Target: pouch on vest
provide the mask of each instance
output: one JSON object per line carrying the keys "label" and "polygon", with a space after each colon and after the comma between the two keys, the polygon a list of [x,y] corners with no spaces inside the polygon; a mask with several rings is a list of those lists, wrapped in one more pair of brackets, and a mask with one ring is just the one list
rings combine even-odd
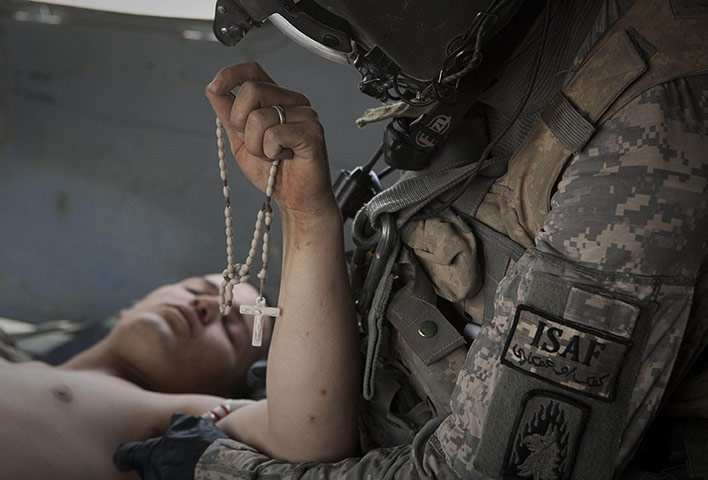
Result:
{"label": "pouch on vest", "polygon": [[374,398],[363,406],[362,417],[369,446],[389,446],[411,442],[417,431],[432,418],[450,414],[449,401],[459,373],[466,356],[466,347],[463,337],[438,309],[436,303],[437,297],[427,276],[410,252],[403,247],[398,266],[402,285],[392,294],[386,312],[387,325],[381,358],[377,363],[375,379],[376,386]]}
{"label": "pouch on vest", "polygon": [[450,413],[449,400],[466,353],[465,343],[462,336],[437,307],[437,297],[427,276],[415,259],[407,249],[403,249],[399,268],[407,270],[406,283],[392,295],[385,315],[395,332],[394,340],[395,346],[393,358],[409,373],[409,377],[420,397],[430,402],[434,416]]}

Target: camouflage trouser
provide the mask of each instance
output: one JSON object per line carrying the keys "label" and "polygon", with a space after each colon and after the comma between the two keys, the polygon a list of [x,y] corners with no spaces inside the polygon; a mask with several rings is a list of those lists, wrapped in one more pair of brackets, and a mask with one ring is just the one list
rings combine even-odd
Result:
{"label": "camouflage trouser", "polygon": [[708,291],[704,269],[708,250],[708,77],[675,80],[643,93],[602,126],[581,154],[575,155],[558,184],[548,216],[534,248],[529,249],[498,287],[493,320],[484,325],[469,351],[451,400],[452,414],[439,424],[426,424],[412,445],[373,450],[359,459],[348,459],[339,463],[290,465],[274,461],[237,442],[222,440],[208,447],[196,468],[196,479],[287,478],[434,478],[609,479],[623,467],[653,417],[674,373],[682,371],[705,337],[708,321]]}

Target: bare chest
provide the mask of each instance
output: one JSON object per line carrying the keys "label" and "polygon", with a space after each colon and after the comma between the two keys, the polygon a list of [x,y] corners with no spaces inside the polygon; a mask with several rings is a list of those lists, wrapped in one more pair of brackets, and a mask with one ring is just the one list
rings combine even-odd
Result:
{"label": "bare chest", "polygon": [[149,398],[139,389],[119,380],[92,373],[66,372],[34,364],[19,365],[1,364],[0,369],[0,415],[3,419],[0,431],[0,463],[7,478],[22,479],[50,478],[61,479],[99,478],[106,479],[138,478],[137,475],[120,473],[112,465],[112,454],[120,443],[148,437],[156,427],[151,424]]}

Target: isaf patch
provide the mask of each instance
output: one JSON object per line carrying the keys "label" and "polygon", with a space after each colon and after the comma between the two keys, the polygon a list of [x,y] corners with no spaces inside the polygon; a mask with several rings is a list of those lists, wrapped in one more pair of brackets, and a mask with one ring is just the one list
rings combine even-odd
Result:
{"label": "isaf patch", "polygon": [[525,397],[523,405],[516,421],[515,432],[508,445],[504,463],[503,478],[511,480],[565,480],[571,478],[575,459],[587,418],[588,410],[586,406],[564,396],[544,391],[532,391]]}
{"label": "isaf patch", "polygon": [[608,401],[614,397],[617,380],[627,351],[632,343],[627,339],[565,320],[556,318],[524,305],[519,305],[511,332],[502,355],[502,363],[522,372],[575,392]]}

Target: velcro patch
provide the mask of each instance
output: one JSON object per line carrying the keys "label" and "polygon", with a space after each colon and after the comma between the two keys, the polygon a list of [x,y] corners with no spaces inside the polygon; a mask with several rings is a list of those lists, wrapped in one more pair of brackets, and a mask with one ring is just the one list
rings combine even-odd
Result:
{"label": "velcro patch", "polygon": [[584,290],[573,286],[569,291],[565,309],[562,315],[566,320],[573,321],[625,338],[630,338],[640,313],[639,308],[624,301]]}
{"label": "velcro patch", "polygon": [[630,341],[612,334],[553,317],[524,305],[518,305],[513,326],[502,355],[502,363],[520,371],[567,389],[603,400],[610,400],[614,397],[617,379],[626,353],[631,345]]}
{"label": "velcro patch", "polygon": [[587,407],[562,395],[540,391],[531,391],[524,399],[522,407],[516,420],[515,430],[507,447],[503,471],[503,478],[517,480],[563,480],[570,479],[581,438],[585,427],[588,413]]}

